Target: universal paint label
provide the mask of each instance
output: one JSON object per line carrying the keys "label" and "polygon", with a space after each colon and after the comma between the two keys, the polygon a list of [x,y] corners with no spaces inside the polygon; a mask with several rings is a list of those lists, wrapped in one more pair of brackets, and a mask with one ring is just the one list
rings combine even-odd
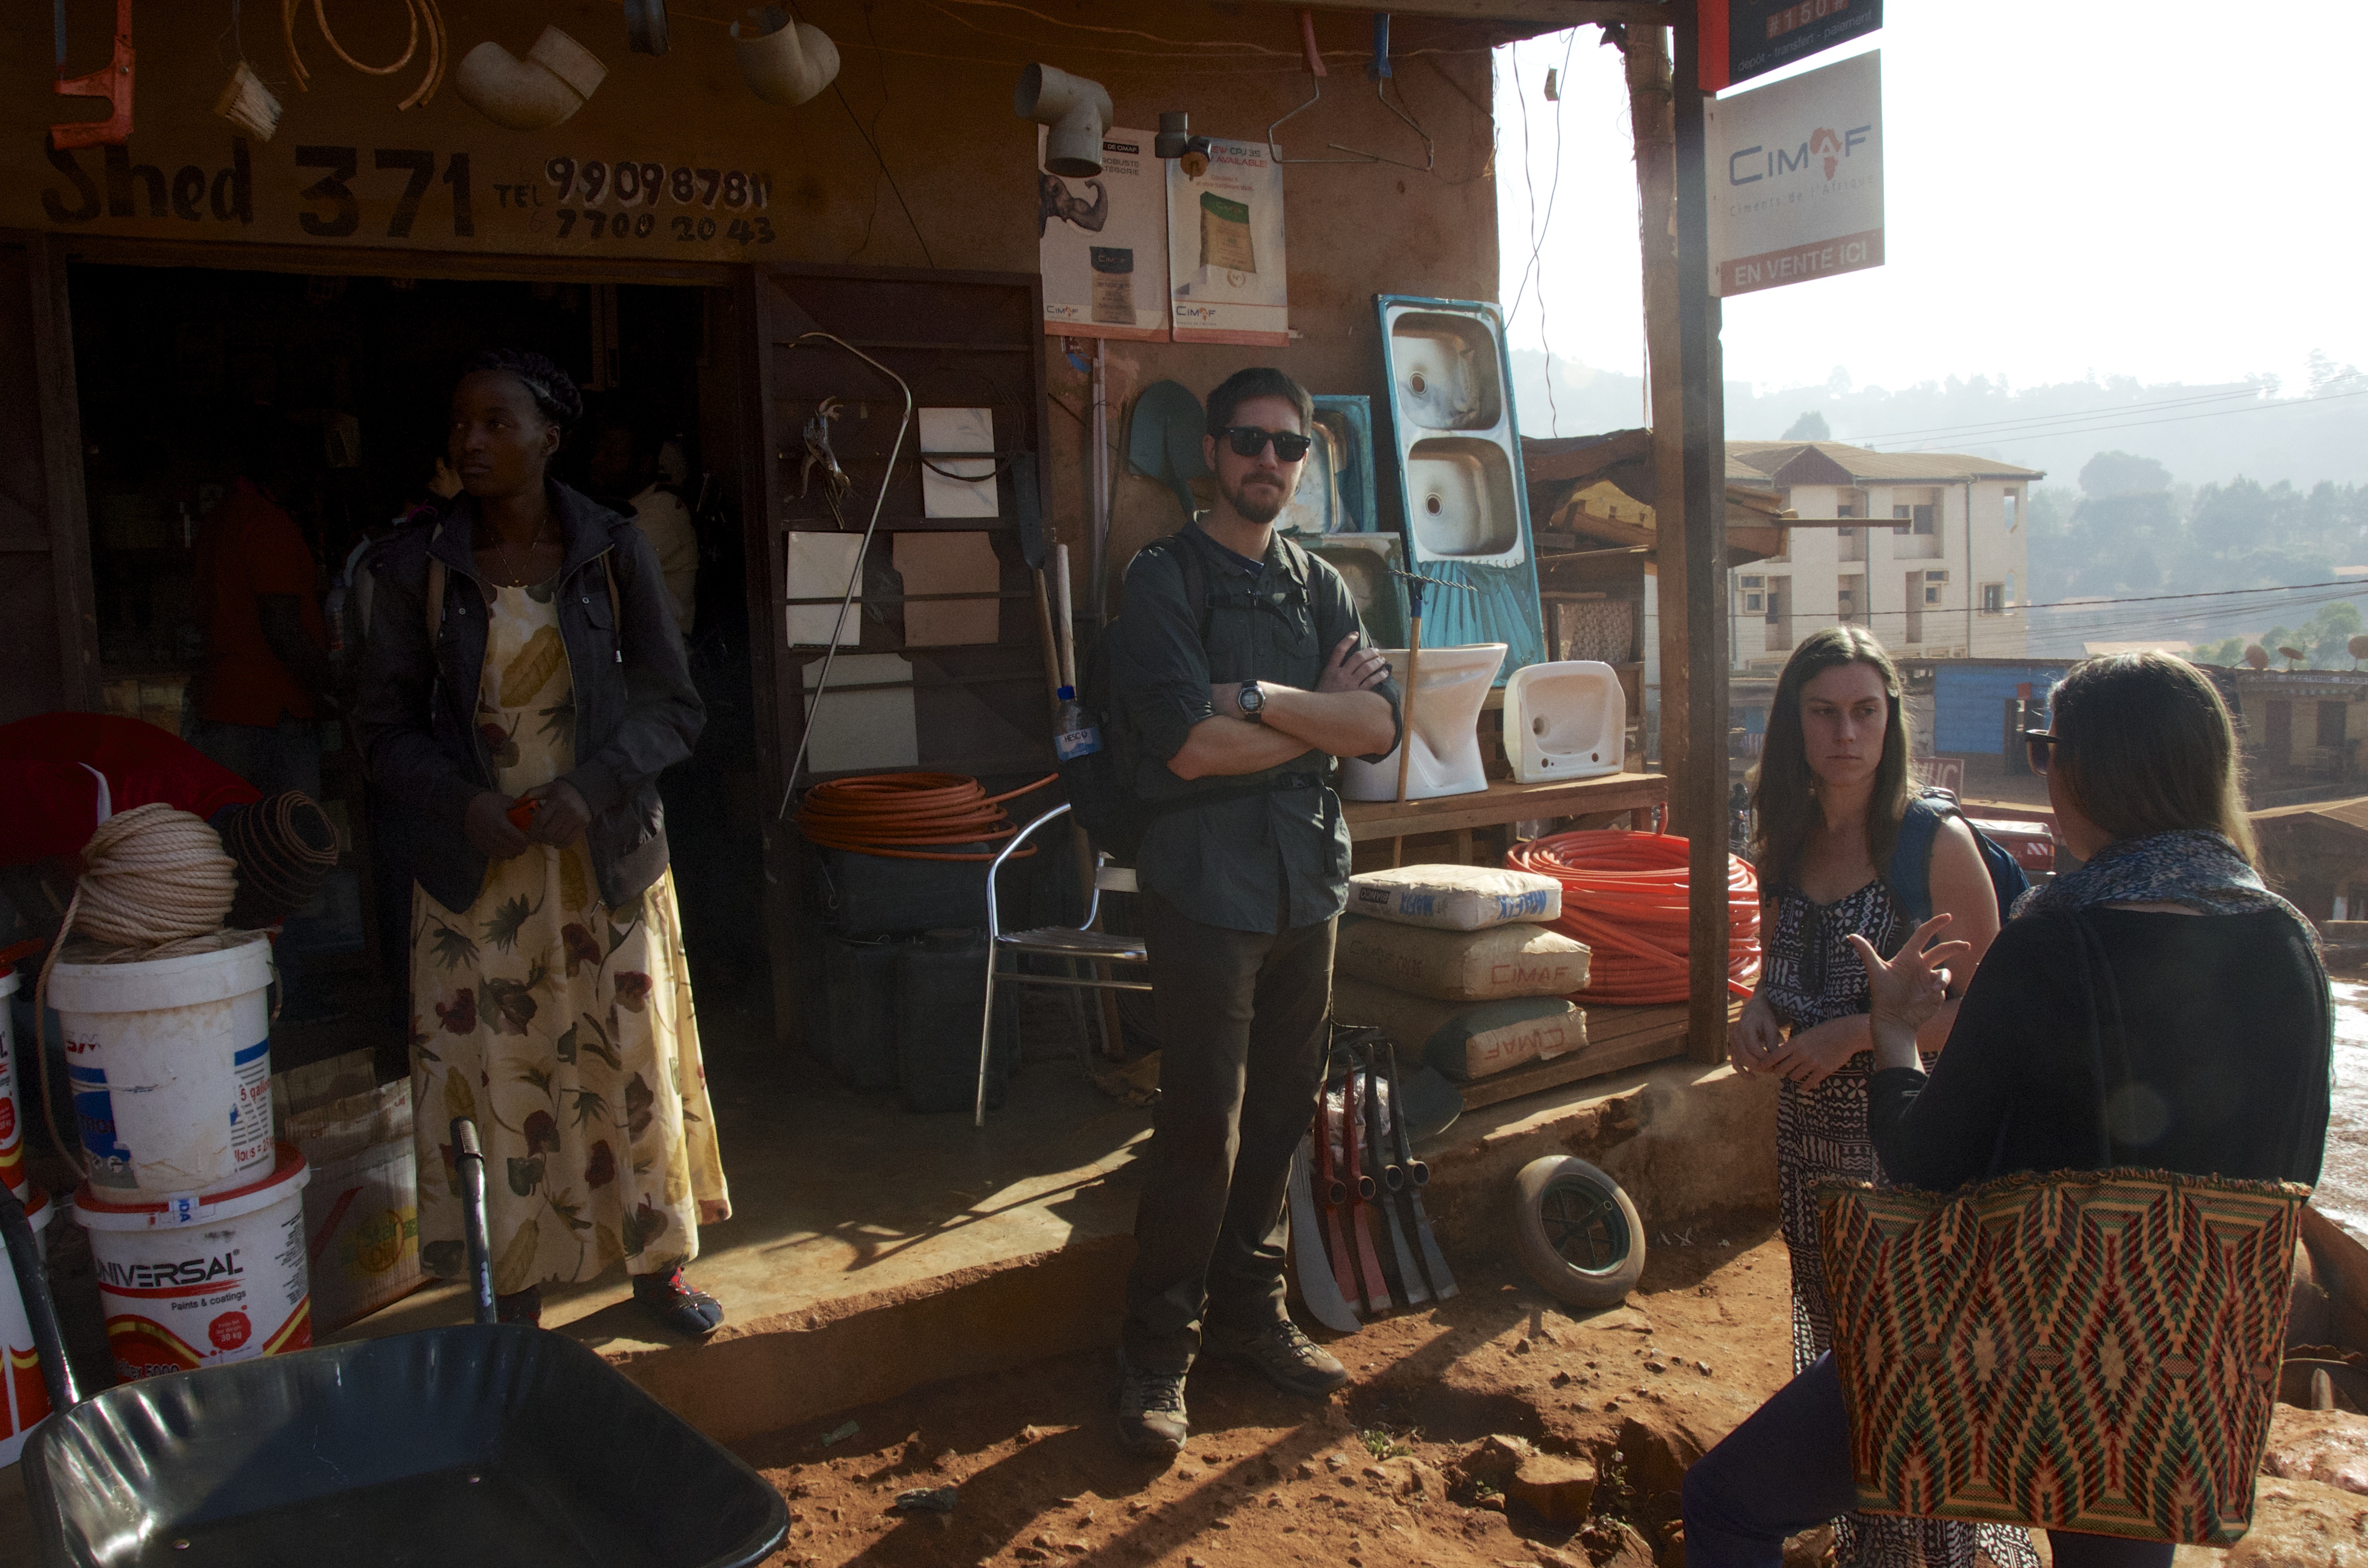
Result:
{"label": "universal paint label", "polygon": [[109,1344],[120,1377],[133,1379],[308,1348],[313,1343],[302,1204],[293,1186],[284,1201],[234,1221],[205,1228],[91,1232]]}
{"label": "universal paint label", "polygon": [[269,1170],[274,1157],[274,1122],[270,1098],[269,1041],[268,1038],[233,1054],[233,1067],[237,1088],[231,1117],[231,1143],[235,1168],[242,1175],[252,1170]]}
{"label": "universal paint label", "polygon": [[0,1181],[23,1200],[27,1179],[24,1160],[23,1113],[16,1079],[12,1032],[5,993],[0,993]]}

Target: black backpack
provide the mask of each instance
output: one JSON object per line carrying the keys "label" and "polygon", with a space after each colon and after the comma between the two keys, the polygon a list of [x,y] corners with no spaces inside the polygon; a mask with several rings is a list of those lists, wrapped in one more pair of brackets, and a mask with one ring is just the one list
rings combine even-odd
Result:
{"label": "black backpack", "polygon": [[[1099,729],[1101,744],[1097,751],[1056,764],[1075,817],[1096,844],[1124,864],[1132,864],[1139,855],[1144,833],[1156,817],[1232,800],[1247,799],[1306,783],[1306,774],[1270,775],[1257,784],[1207,786],[1180,796],[1147,801],[1136,791],[1133,774],[1140,755],[1136,738],[1115,698],[1109,651],[1118,624],[1113,619],[1096,635],[1080,663],[1077,699],[1087,723]],[[1174,534],[1145,543],[1136,559],[1157,552],[1172,553],[1181,573],[1187,601],[1197,606],[1197,631],[1205,650],[1211,627],[1212,606],[1206,567],[1198,551]],[[1301,548],[1285,538],[1286,556]],[[1306,562],[1292,560],[1304,580]]]}
{"label": "black backpack", "polygon": [[1965,823],[1981,854],[1996,896],[2001,926],[2011,917],[2012,903],[2032,886],[2026,873],[2011,854],[1987,836],[1964,813],[1949,791],[1934,789],[1909,801],[1884,880],[1902,903],[1911,924],[1919,925],[1933,915],[1930,885],[1930,857],[1942,821],[1952,815]]}

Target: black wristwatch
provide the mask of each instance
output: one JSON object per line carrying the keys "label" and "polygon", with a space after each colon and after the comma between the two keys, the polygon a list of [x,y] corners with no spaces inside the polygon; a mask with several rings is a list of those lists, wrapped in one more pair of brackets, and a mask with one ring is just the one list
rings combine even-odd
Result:
{"label": "black wristwatch", "polygon": [[1256,680],[1242,682],[1237,699],[1237,705],[1244,718],[1252,722],[1262,722],[1262,710],[1265,704],[1262,689]]}

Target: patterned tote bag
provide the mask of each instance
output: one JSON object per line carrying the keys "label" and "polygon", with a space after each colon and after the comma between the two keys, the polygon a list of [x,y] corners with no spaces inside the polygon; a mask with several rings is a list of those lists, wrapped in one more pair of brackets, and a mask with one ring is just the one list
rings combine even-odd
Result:
{"label": "patterned tote bag", "polygon": [[[1835,1320],[1834,1355],[1850,1421],[1850,1448],[1861,1512],[2011,1523],[2143,1540],[2226,1547],[2246,1533],[2275,1396],[2305,1187],[2114,1167],[2099,1171],[2016,1175],[1946,1195],[1834,1182],[1819,1187],[1821,1248]],[[2112,982],[2084,921],[2080,933],[2100,1084],[2118,1081],[2105,1073],[2094,977]],[[2131,1080],[2116,997],[2112,1004],[2123,1084]]]}

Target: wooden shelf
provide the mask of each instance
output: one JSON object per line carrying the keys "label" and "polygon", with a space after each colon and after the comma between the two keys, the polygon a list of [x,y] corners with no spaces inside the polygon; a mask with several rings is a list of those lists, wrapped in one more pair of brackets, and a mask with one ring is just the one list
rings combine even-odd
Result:
{"label": "wooden shelf", "polygon": [[1667,802],[1668,780],[1665,775],[1622,773],[1577,780],[1532,783],[1493,781],[1486,791],[1406,801],[1344,801],[1343,810],[1354,842],[1452,832],[1528,820],[1645,809]]}
{"label": "wooden shelf", "polygon": [[[1467,1111],[1686,1054],[1689,1008],[1681,1004],[1650,1007],[1585,1006],[1583,992],[1576,996],[1587,1017],[1588,1045],[1583,1049],[1459,1085]],[[1741,1001],[1730,1000],[1728,1014],[1730,1023],[1741,1013]]]}

